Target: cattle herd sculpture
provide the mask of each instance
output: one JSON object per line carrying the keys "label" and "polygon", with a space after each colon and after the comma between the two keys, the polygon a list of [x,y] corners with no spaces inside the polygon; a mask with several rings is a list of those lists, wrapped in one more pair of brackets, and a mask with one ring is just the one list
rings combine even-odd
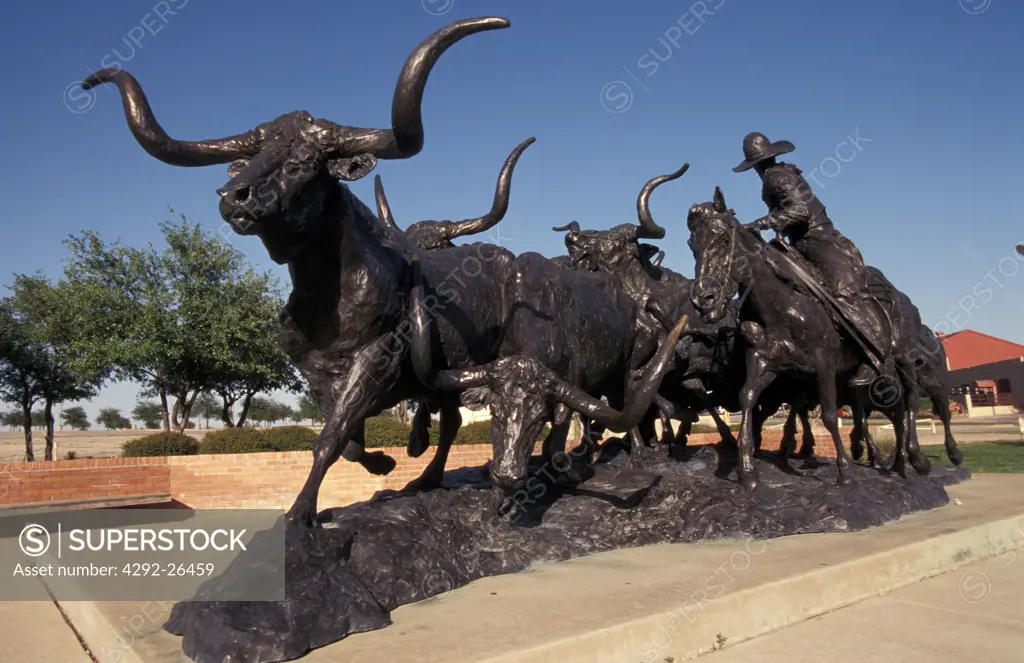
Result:
{"label": "cattle herd sculpture", "polygon": [[[289,513],[289,588],[292,614],[278,619],[250,617],[261,627],[246,629],[240,607],[229,620],[210,616],[236,609],[197,602],[177,607],[168,628],[186,635],[186,652],[198,660],[245,659],[285,660],[354,631],[386,625],[387,609],[429,595],[428,590],[399,592],[434,562],[426,551],[417,563],[366,571],[362,565],[383,564],[368,551],[412,550],[440,527],[441,511],[464,524],[435,557],[461,584],[479,576],[522,569],[530,562],[504,555],[469,564],[466,550],[487,534],[466,509],[496,510],[514,523],[494,521],[499,529],[533,522],[565,534],[558,545],[521,527],[503,531],[508,545],[535,558],[556,559],[615,546],[732,533],[726,526],[681,520],[664,496],[720,491],[726,509],[774,509],[770,490],[802,491],[808,503],[841,484],[871,480],[884,512],[842,516],[860,527],[947,499],[916,439],[918,399],[927,395],[944,424],[947,455],[958,466],[962,458],[951,433],[942,348],[911,302],[876,269],[865,266],[856,247],[838,232],[795,166],[775,161],[794,146],[749,133],[737,171],[757,170],[770,214],[746,226],[736,219],[721,190],[686,213],[697,274],[692,280],[661,265],[664,252],[649,242],[665,238],[647,203],[658,187],[683,177],[690,164],[648,181],[638,193],[636,221],[605,230],[584,230],[577,220],[561,226],[568,255],[552,259],[530,252],[515,255],[500,245],[451,241],[483,232],[501,221],[509,207],[512,173],[532,137],[512,151],[499,175],[492,209],[482,217],[457,221],[420,221],[403,230],[391,213],[379,176],[375,183],[376,215],[342,183],[367,176],[379,159],[409,159],[424,147],[420,107],[429,72],[443,52],[469,34],[509,27],[501,17],[455,21],[428,37],[407,59],[395,89],[390,129],[355,128],[294,111],[237,136],[194,142],[173,139],[159,126],[137,81],[124,70],[99,70],[84,82],[86,88],[109,82],[119,87],[130,131],[149,154],[176,167],[228,164],[229,181],[219,189],[221,216],[240,234],[258,236],[275,262],[289,266],[293,289],[282,315],[282,342],[330,415],[314,446],[313,468]],[[395,459],[364,447],[363,421],[406,399],[418,403],[406,452],[417,457],[428,451],[432,415],[439,414],[436,453],[421,477],[387,499],[318,513],[318,491],[330,467],[341,457],[381,476],[395,468]],[[440,489],[463,405],[491,408],[493,460],[472,491]],[[556,463],[573,446],[561,491],[548,490],[543,513],[530,515],[520,496],[530,480],[532,449],[547,424],[542,463]],[[797,458],[814,459],[807,412],[815,406],[836,448],[836,463],[805,463],[806,473],[827,464],[831,482],[812,481],[791,465],[799,416],[805,435]],[[721,434],[717,468],[702,463],[710,452],[687,448],[686,437],[700,410],[712,414]],[[763,422],[787,403],[791,406],[781,449],[755,464]],[[360,577],[374,599],[356,600],[351,587],[331,595],[326,551],[338,551],[345,572]],[[864,421],[872,409],[890,418],[898,440],[891,459],[883,458]],[[813,530],[821,519],[790,511],[777,528],[746,524],[756,537]],[[580,486],[603,486],[620,497],[630,480],[644,489],[619,506],[581,496]],[[853,413],[852,454],[858,461],[867,447],[869,465],[854,465],[839,436],[838,413],[843,405]],[[574,541],[568,512],[602,520],[602,535]],[[735,438],[715,408],[743,412]],[[567,440],[574,412],[584,422],[584,440]],[[627,434],[616,442],[598,446],[603,429]],[[235,623],[231,636],[206,637],[204,631]],[[343,610],[349,610],[329,628],[320,611]],[[644,534],[618,535],[647,517]],[[776,478],[771,488],[760,485],[767,470]],[[403,514],[381,525],[387,509]],[[766,242],[759,232],[771,229],[780,234]],[[413,518],[407,504],[426,505]],[[614,462],[615,476],[598,470]],[[374,537],[360,538],[373,522]],[[674,433],[669,419],[684,422]]]}

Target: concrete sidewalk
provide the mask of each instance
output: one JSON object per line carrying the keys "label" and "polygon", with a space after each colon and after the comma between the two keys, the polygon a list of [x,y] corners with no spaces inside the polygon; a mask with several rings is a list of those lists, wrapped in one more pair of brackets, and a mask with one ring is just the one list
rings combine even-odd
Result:
{"label": "concrete sidewalk", "polygon": [[[1024,587],[1024,477],[983,475],[949,490],[955,504],[862,532],[795,536],[767,541],[666,545],[620,550],[537,567],[525,573],[481,579],[453,592],[394,610],[392,627],[354,636],[310,653],[303,663],[355,661],[362,663],[676,663],[698,656],[712,663],[844,661],[900,663],[989,660],[1024,661],[1024,626],[1017,599]],[[66,602],[60,604],[75,630],[68,626],[54,603],[41,603],[0,603],[0,661],[90,663],[78,638],[79,634],[99,663],[189,663],[181,650],[181,639],[161,630],[169,604]]]}
{"label": "concrete sidewalk", "polygon": [[90,659],[72,629],[68,626],[55,603],[41,601],[37,602],[0,602],[0,663],[91,663]]}
{"label": "concrete sidewalk", "polygon": [[1024,553],[1017,550],[893,592],[739,644],[700,658],[707,663],[896,663],[959,663],[975,661],[994,663],[1018,663],[1024,658]]}

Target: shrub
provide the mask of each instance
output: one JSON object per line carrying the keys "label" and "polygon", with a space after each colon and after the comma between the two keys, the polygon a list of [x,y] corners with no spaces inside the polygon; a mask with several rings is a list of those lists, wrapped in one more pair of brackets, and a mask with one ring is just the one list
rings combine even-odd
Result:
{"label": "shrub", "polygon": [[486,419],[462,425],[456,435],[454,442],[456,444],[491,444],[491,423],[490,419]]}
{"label": "shrub", "polygon": [[223,428],[206,434],[199,445],[199,454],[220,454],[253,453],[275,451],[274,447],[268,442],[262,432],[251,428],[240,427],[242,428]]}
{"label": "shrub", "polygon": [[260,433],[269,446],[278,451],[288,451],[311,450],[318,433],[307,427],[301,426],[282,426],[264,430]]}
{"label": "shrub", "polygon": [[199,444],[195,439],[187,435],[174,432],[161,432],[125,442],[122,446],[122,457],[131,457],[174,456],[182,455],[194,455],[198,452]]}
{"label": "shrub", "polygon": [[406,446],[411,427],[402,423],[393,416],[377,416],[366,419],[364,427],[365,447],[377,447]]}

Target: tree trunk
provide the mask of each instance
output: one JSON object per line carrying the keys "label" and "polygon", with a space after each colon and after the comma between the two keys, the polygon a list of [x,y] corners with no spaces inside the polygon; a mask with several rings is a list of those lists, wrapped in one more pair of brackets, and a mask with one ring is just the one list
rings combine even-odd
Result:
{"label": "tree trunk", "polygon": [[50,461],[54,460],[53,456],[54,444],[54,419],[52,411],[53,405],[53,401],[47,397],[44,407],[44,416],[46,423],[46,431],[45,460]]}
{"label": "tree trunk", "polygon": [[32,424],[31,417],[32,413],[31,402],[25,397],[22,402],[23,424],[25,439],[25,462],[31,462],[35,461],[33,448],[32,429]]}
{"label": "tree trunk", "polygon": [[407,426],[410,422],[408,403],[407,401],[400,401],[394,409],[395,416],[398,421]]}
{"label": "tree trunk", "polygon": [[222,406],[221,417],[225,427],[231,428],[235,427],[235,423],[233,419],[233,414],[232,409],[234,401],[222,395]]}
{"label": "tree trunk", "polygon": [[180,415],[181,419],[180,423],[176,424],[178,428],[178,433],[183,433],[187,428],[192,408],[200,392],[199,390],[195,390],[190,398],[187,397],[187,391],[183,391],[176,402],[175,407],[176,412]]}
{"label": "tree trunk", "polygon": [[163,428],[164,432],[170,432],[171,430],[166,387],[163,381],[161,374],[157,371],[155,380],[161,409],[161,413]]}
{"label": "tree trunk", "polygon": [[252,399],[256,392],[247,392],[244,398],[242,410],[236,425],[239,427],[243,426],[246,420]]}

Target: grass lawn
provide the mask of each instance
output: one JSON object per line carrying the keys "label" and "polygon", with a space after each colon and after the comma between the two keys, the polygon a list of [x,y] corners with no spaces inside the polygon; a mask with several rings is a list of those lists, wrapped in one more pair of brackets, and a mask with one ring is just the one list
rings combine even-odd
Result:
{"label": "grass lawn", "polygon": [[[1008,473],[1024,473],[1024,442],[976,442],[959,444],[959,447],[964,455],[964,466],[973,472]],[[930,445],[921,447],[933,464],[950,465],[943,446],[939,445],[934,446]]]}

